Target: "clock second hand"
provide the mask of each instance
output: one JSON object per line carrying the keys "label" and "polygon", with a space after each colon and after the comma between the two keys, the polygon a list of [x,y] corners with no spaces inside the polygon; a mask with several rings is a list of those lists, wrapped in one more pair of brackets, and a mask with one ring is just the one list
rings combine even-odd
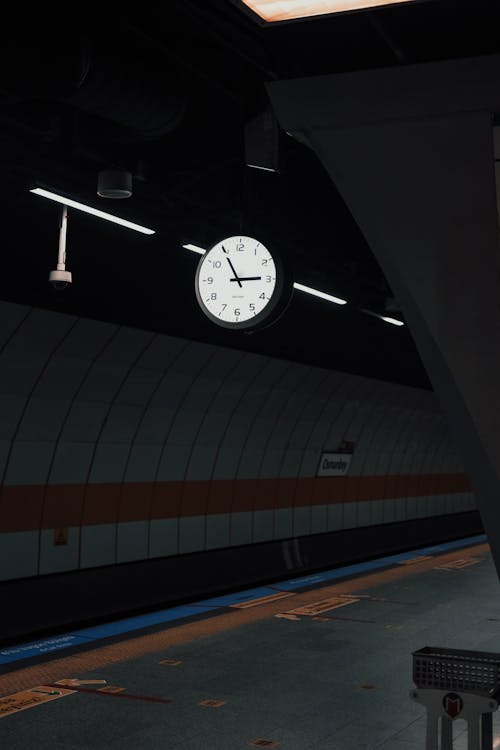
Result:
{"label": "clock second hand", "polygon": [[227,260],[233,273],[234,273],[234,279],[230,279],[230,281],[237,281],[241,289],[242,285],[241,282],[238,276],[230,259],[228,257]]}

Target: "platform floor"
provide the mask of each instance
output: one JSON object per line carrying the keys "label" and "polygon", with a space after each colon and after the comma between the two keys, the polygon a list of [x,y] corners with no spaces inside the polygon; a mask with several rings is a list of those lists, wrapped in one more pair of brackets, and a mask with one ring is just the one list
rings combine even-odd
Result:
{"label": "platform floor", "polygon": [[[164,750],[242,750],[254,747],[290,750],[424,750],[425,710],[408,698],[412,683],[412,651],[428,645],[500,652],[500,587],[486,543],[447,553],[407,559],[393,567],[330,584],[286,592],[276,590],[276,597],[233,606],[185,621],[95,643],[90,648],[57,655],[44,661],[24,661],[6,666],[0,675],[0,748],[7,750]],[[466,749],[465,724],[455,721],[456,750]],[[61,696],[60,680],[79,680],[65,689],[75,691]],[[37,688],[41,692],[24,694],[7,703],[2,697]],[[495,725],[495,747],[500,747],[500,713]],[[32,707],[6,714],[8,706]],[[122,688],[121,692],[101,692],[101,688]],[[47,701],[33,706],[33,699]]]}

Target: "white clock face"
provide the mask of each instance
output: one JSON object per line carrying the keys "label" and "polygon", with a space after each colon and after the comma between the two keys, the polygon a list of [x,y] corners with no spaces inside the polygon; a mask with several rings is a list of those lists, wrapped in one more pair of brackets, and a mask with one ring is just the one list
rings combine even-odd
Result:
{"label": "white clock face", "polygon": [[196,294],[203,311],[215,322],[226,327],[243,328],[250,327],[256,319],[265,317],[265,313],[274,306],[277,277],[275,262],[268,249],[258,240],[245,236],[234,236],[221,241],[205,254],[198,267],[196,278]]}

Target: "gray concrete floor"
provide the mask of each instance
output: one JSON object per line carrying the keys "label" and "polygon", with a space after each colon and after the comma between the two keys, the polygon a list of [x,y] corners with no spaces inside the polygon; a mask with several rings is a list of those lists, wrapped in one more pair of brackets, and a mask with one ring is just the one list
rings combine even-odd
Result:
{"label": "gray concrete floor", "polygon": [[[490,556],[486,554],[475,564],[460,570],[430,570],[364,589],[361,593],[392,601],[361,600],[328,614],[367,622],[345,620],[281,619],[272,614],[264,619],[168,648],[165,652],[146,655],[82,674],[77,677],[104,679],[111,685],[123,686],[129,694],[172,698],[168,705],[79,693],[0,719],[0,749],[5,750],[79,750],[86,748],[96,750],[247,750],[255,739],[267,740],[282,750],[424,750],[425,710],[408,698],[412,683],[412,651],[428,645],[500,652],[500,608],[499,585]],[[467,745],[463,722],[455,722],[456,750],[464,750]],[[208,699],[226,701],[220,708],[201,707],[198,702]],[[176,667],[162,666],[157,662],[166,657],[182,660]],[[495,747],[500,747],[500,717],[495,723]],[[292,600],[283,600],[283,612],[293,607]],[[317,600],[322,599],[322,590],[317,588]]]}

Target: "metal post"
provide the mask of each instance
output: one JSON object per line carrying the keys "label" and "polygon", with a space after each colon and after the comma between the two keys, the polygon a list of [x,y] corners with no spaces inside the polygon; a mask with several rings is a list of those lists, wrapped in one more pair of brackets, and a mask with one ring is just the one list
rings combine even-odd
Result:
{"label": "metal post", "polygon": [[443,716],[441,719],[441,750],[452,750],[453,746],[453,727],[452,720],[447,717]]}
{"label": "metal post", "polygon": [[[467,750],[481,750],[481,739],[480,735],[481,725],[481,716],[477,716],[467,720],[467,727],[468,739]],[[487,749],[491,750],[491,746]]]}
{"label": "metal post", "polygon": [[[421,688],[410,692],[411,698],[427,708],[426,750],[453,750],[453,720],[457,718],[465,719],[467,725],[467,750],[493,750],[492,712],[497,710],[498,702],[490,697],[467,693],[456,694],[443,690]],[[446,710],[446,706],[450,710],[447,700],[451,700],[453,710],[449,715]]]}
{"label": "metal post", "polygon": [[493,730],[492,713],[483,713],[481,719],[481,740],[482,738],[481,750],[491,750],[493,747]]}
{"label": "metal post", "polygon": [[438,734],[439,718],[439,714],[434,712],[428,711],[427,719],[426,734],[426,750],[439,750],[438,743]]}
{"label": "metal post", "polygon": [[57,270],[65,270],[66,254],[66,246],[67,224],[67,206],[63,205],[62,207],[60,228],[59,237],[58,259],[57,266]]}
{"label": "metal post", "polygon": [[425,707],[427,712],[426,750],[438,750],[438,725],[441,720],[439,750],[453,750],[453,721],[457,719],[465,720],[467,727],[467,750],[493,750],[493,730],[492,713],[498,709],[499,704],[495,696],[500,695],[500,653],[466,650],[443,647],[427,646],[413,652],[413,679],[417,688],[410,692],[411,698]]}

